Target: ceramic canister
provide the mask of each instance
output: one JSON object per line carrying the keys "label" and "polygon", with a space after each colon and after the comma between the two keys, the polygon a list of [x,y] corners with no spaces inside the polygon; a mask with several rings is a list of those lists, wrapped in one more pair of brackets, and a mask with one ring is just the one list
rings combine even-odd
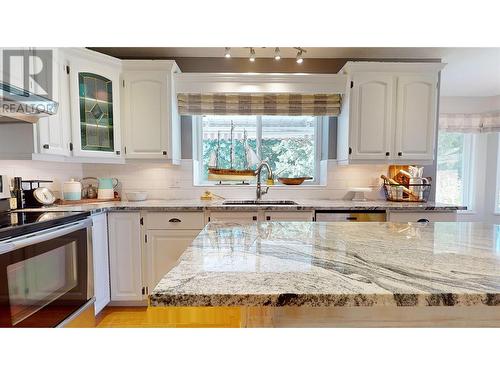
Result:
{"label": "ceramic canister", "polygon": [[72,180],[63,183],[63,196],[64,200],[81,200],[81,194],[82,186],[80,182],[73,179],[70,179]]}
{"label": "ceramic canister", "polygon": [[114,186],[113,181],[115,179],[109,178],[98,178],[99,183],[98,186],[98,199],[113,199],[114,197]]}

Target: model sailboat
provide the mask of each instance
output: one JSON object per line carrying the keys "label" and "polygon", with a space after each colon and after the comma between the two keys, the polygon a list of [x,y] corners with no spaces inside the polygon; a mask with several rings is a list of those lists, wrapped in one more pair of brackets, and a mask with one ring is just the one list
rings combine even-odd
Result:
{"label": "model sailboat", "polygon": [[218,132],[217,147],[215,152],[213,152],[210,156],[208,168],[208,179],[218,181],[247,181],[255,178],[255,170],[250,168],[256,165],[261,161],[248,144],[247,133],[245,129],[244,132],[243,144],[245,152],[244,169],[233,169],[235,157],[234,138],[233,139],[234,131],[234,125],[231,121],[230,138],[230,168],[219,168],[218,159],[219,161],[220,141],[220,131]]}

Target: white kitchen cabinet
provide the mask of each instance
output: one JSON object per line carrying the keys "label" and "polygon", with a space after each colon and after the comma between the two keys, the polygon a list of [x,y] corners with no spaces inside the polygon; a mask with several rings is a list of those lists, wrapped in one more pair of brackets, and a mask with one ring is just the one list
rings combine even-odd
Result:
{"label": "white kitchen cabinet", "polygon": [[249,223],[260,221],[313,221],[314,215],[314,211],[281,211],[268,210],[264,211],[211,211],[208,215],[210,222]]}
{"label": "white kitchen cabinet", "polygon": [[241,223],[245,223],[254,222],[258,220],[259,216],[259,211],[211,211],[209,214],[209,222],[224,222]]}
{"label": "white kitchen cabinet", "polygon": [[167,125],[167,115],[165,106],[166,98],[166,76],[161,72],[124,72],[122,76],[123,95],[124,142],[124,149],[126,158],[156,158],[167,157],[168,142]]}
{"label": "white kitchen cabinet", "polygon": [[151,293],[154,288],[163,277],[167,273],[174,267],[181,255],[199,234],[200,230],[148,230],[146,234],[146,257],[145,257],[148,292]]}
{"label": "white kitchen cabinet", "polygon": [[419,75],[407,75],[398,77],[397,88],[397,106],[395,144],[394,150],[398,159],[407,160],[432,160],[434,153],[434,145],[437,119],[436,114],[437,75],[433,74],[421,74]]}
{"label": "white kitchen cabinet", "polygon": [[96,316],[110,301],[109,255],[108,250],[108,235],[107,216],[105,212],[92,216],[92,239],[94,271],[94,292],[96,300],[94,306]]}
{"label": "white kitchen cabinet", "polygon": [[[69,77],[68,62],[61,50],[53,48],[52,51],[53,56],[52,69],[52,95],[51,99],[58,103],[58,109],[56,114],[51,116],[40,119],[35,127],[38,135],[38,153],[50,155],[71,156],[71,122],[69,98]],[[34,53],[36,57],[37,50],[35,48]]]}
{"label": "white kitchen cabinet", "polygon": [[[16,159],[31,159],[54,160],[53,156],[63,157],[70,155],[71,130],[70,125],[69,94],[69,82],[64,55],[59,48],[24,48],[20,49],[2,49],[5,53],[15,55],[10,57],[9,77],[7,81],[16,86],[24,88],[24,77],[28,77],[28,73],[24,68],[29,67],[29,73],[37,76],[28,78],[26,89],[35,94],[43,96],[55,101],[59,104],[56,114],[39,119],[34,127],[27,124],[15,124],[9,131],[7,124],[0,137],[4,141],[0,147],[5,158]],[[45,155],[49,155],[48,159]]]}
{"label": "white kitchen cabinet", "polygon": [[142,266],[141,243],[140,212],[111,212],[108,216],[109,259],[110,263],[110,275],[111,297],[111,301],[141,301],[143,297]]}
{"label": "white kitchen cabinet", "polygon": [[264,221],[277,221],[298,222],[310,222],[314,220],[314,211],[264,211]]}
{"label": "white kitchen cabinet", "polygon": [[387,214],[388,214],[387,221],[392,222],[444,222],[457,221],[457,215],[456,211],[441,212],[425,211],[418,212],[398,211],[388,211]]}
{"label": "white kitchen cabinet", "polygon": [[393,113],[394,97],[393,92],[395,79],[391,74],[369,73],[358,73],[353,78],[353,84],[351,90],[351,114],[352,118],[349,130],[351,142],[350,145],[351,149],[350,154],[350,159],[389,159],[393,141],[393,126],[394,118]]}
{"label": "white kitchen cabinet", "polygon": [[123,143],[123,150],[127,159],[155,159],[166,160],[176,163],[180,162],[180,119],[177,113],[176,99],[173,87],[173,74],[180,71],[174,61],[127,61],[123,62],[122,85],[122,95]]}
{"label": "white kitchen cabinet", "polygon": [[349,62],[340,72],[349,76],[347,89],[343,99],[338,123],[337,150],[337,159],[339,163],[373,163],[402,164],[408,163],[431,164],[434,157],[434,147],[437,122],[438,74],[445,64],[435,63],[392,63],[370,62]]}
{"label": "white kitchen cabinet", "polygon": [[90,158],[121,159],[120,98],[120,82],[121,60],[89,50],[81,49],[63,49],[69,61],[70,97],[71,118],[73,149],[73,156]]}
{"label": "white kitchen cabinet", "polygon": [[146,226],[148,230],[153,229],[172,229],[176,230],[183,229],[196,229],[201,230],[205,224],[203,212],[192,212],[173,211],[169,212],[148,212],[146,216]]}
{"label": "white kitchen cabinet", "polygon": [[168,271],[172,269],[180,256],[193,241],[205,225],[203,212],[191,212],[173,211],[171,212],[147,212],[144,217],[145,231],[145,255],[143,258],[144,264],[143,269],[145,277],[145,283],[147,290],[147,294],[150,294],[158,283]]}

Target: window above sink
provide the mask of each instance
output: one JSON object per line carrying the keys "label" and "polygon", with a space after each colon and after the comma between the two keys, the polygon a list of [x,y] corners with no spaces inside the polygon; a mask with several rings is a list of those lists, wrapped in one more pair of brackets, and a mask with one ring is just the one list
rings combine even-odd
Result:
{"label": "window above sink", "polygon": [[[275,177],[312,177],[313,179],[305,183],[312,185],[318,185],[320,180],[321,134],[324,122],[328,121],[328,117],[318,116],[286,116],[234,115],[204,115],[202,116],[193,116],[193,149],[196,161],[193,168],[195,185],[210,185],[219,184],[219,181],[209,181],[208,176],[209,163],[214,162],[214,154],[217,159],[218,168],[255,169],[256,165],[248,164],[253,161],[247,157],[244,140],[246,136],[248,146],[258,159],[268,161]],[[231,150],[231,123],[233,127],[233,162],[232,167],[230,158]],[[221,182],[231,184],[241,184],[243,181]],[[268,177],[264,171],[262,176],[263,182]]]}

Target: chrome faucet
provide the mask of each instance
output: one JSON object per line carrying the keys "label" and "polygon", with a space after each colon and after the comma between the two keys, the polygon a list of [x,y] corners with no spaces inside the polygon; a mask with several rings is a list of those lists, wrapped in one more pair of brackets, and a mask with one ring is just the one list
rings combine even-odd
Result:
{"label": "chrome faucet", "polygon": [[266,186],[265,190],[262,189],[261,182],[261,172],[263,167],[267,167],[266,168],[268,172],[268,180],[273,180],[273,176],[272,171],[270,166],[266,161],[262,161],[257,168],[255,173],[257,177],[256,198],[258,200],[260,200],[262,196],[268,193],[269,187],[270,186]]}

